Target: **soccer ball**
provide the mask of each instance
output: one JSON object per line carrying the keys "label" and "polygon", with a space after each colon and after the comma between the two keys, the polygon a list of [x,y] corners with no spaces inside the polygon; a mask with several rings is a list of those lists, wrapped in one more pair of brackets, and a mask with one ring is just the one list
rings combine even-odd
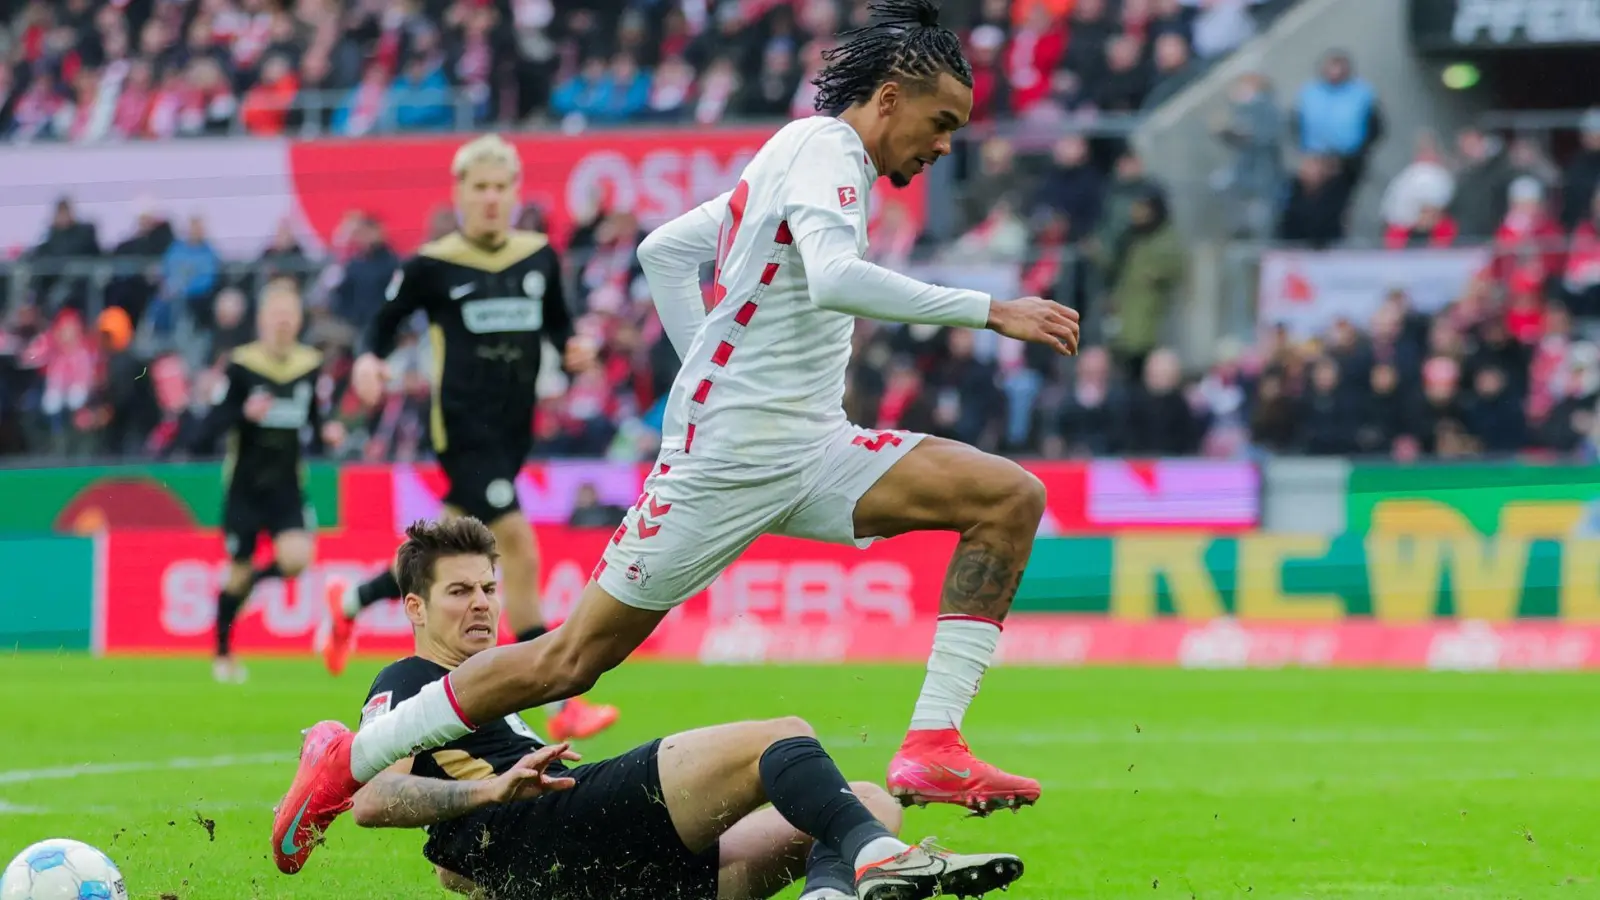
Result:
{"label": "soccer ball", "polygon": [[111,859],[98,849],[78,841],[67,839],[50,839],[29,846],[13,859],[0,877],[0,900],[127,900],[128,896],[121,873]]}

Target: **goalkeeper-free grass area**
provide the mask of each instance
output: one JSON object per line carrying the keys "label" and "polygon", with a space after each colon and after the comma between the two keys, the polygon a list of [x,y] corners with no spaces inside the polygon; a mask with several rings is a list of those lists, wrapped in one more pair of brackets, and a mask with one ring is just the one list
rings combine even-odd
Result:
{"label": "goalkeeper-free grass area", "polygon": [[[976,750],[994,763],[1041,779],[1046,789],[1039,807],[979,820],[947,807],[909,811],[906,837],[935,835],[949,848],[1019,852],[1029,867],[1010,898],[1600,898],[1600,677],[1579,675],[1276,671],[1054,670],[1012,668],[991,672],[965,729]],[[420,854],[422,833],[363,830],[342,819],[302,875],[282,877],[269,860],[270,809],[290,779],[300,728],[327,716],[353,723],[379,661],[359,660],[342,679],[329,678],[312,660],[256,660],[247,686],[213,685],[206,662],[22,654],[0,657],[0,858],[45,837],[73,837],[101,847],[120,863],[133,898],[196,900],[255,898],[443,898]],[[603,679],[594,696],[622,707],[616,729],[580,748],[591,760],[672,731],[731,720],[798,714],[810,719],[848,776],[880,781],[903,730],[922,673],[912,667],[716,667],[631,663]]]}

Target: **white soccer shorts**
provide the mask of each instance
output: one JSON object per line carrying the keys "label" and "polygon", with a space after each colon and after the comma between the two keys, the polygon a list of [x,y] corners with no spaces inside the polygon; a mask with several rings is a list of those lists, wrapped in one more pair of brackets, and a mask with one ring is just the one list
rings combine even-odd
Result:
{"label": "white soccer shorts", "polygon": [[892,467],[926,436],[914,432],[870,430],[847,424],[829,438],[821,450],[783,466],[760,466],[709,459],[678,451],[664,453],[644,485],[643,493],[612,537],[594,574],[601,587],[621,602],[640,609],[668,611],[706,588],[761,534],[775,534],[865,548],[880,538],[856,538],[853,517],[858,500]]}

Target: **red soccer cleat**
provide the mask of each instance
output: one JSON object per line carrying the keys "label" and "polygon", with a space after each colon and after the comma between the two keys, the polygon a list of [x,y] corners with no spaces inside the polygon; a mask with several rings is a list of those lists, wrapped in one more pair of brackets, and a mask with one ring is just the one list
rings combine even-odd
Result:
{"label": "red soccer cleat", "polygon": [[617,721],[619,713],[615,706],[591,704],[580,697],[568,699],[561,710],[547,719],[547,728],[553,741],[561,742],[592,737],[607,729]]}
{"label": "red soccer cleat", "polygon": [[904,805],[936,803],[947,803],[964,806],[980,816],[1005,807],[1015,809],[1037,802],[1041,793],[1040,784],[1035,780],[1010,774],[976,758],[956,729],[911,730],[889,766],[887,788]]}
{"label": "red soccer cleat", "polygon": [[329,587],[325,595],[326,617],[316,637],[327,669],[334,677],[343,673],[354,644],[355,620],[345,614],[344,595],[355,587],[341,587],[334,585]]}
{"label": "red soccer cleat", "polygon": [[286,874],[294,874],[301,870],[313,849],[322,842],[326,830],[339,815],[351,808],[353,795],[362,785],[351,775],[351,751],[355,734],[337,721],[322,721],[308,729],[301,751],[297,772],[288,792],[275,809],[272,837],[272,849],[278,869]]}

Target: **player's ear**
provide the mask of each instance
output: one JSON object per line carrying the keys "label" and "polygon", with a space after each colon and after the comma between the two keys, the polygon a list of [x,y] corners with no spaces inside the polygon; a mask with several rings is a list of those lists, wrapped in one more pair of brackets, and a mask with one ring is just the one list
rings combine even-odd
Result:
{"label": "player's ear", "polygon": [[404,609],[407,617],[414,626],[420,628],[426,625],[426,599],[415,593],[408,593],[403,599]]}
{"label": "player's ear", "polygon": [[891,116],[896,110],[901,100],[901,87],[896,81],[888,81],[879,87],[876,98],[876,104],[880,116],[885,117]]}

